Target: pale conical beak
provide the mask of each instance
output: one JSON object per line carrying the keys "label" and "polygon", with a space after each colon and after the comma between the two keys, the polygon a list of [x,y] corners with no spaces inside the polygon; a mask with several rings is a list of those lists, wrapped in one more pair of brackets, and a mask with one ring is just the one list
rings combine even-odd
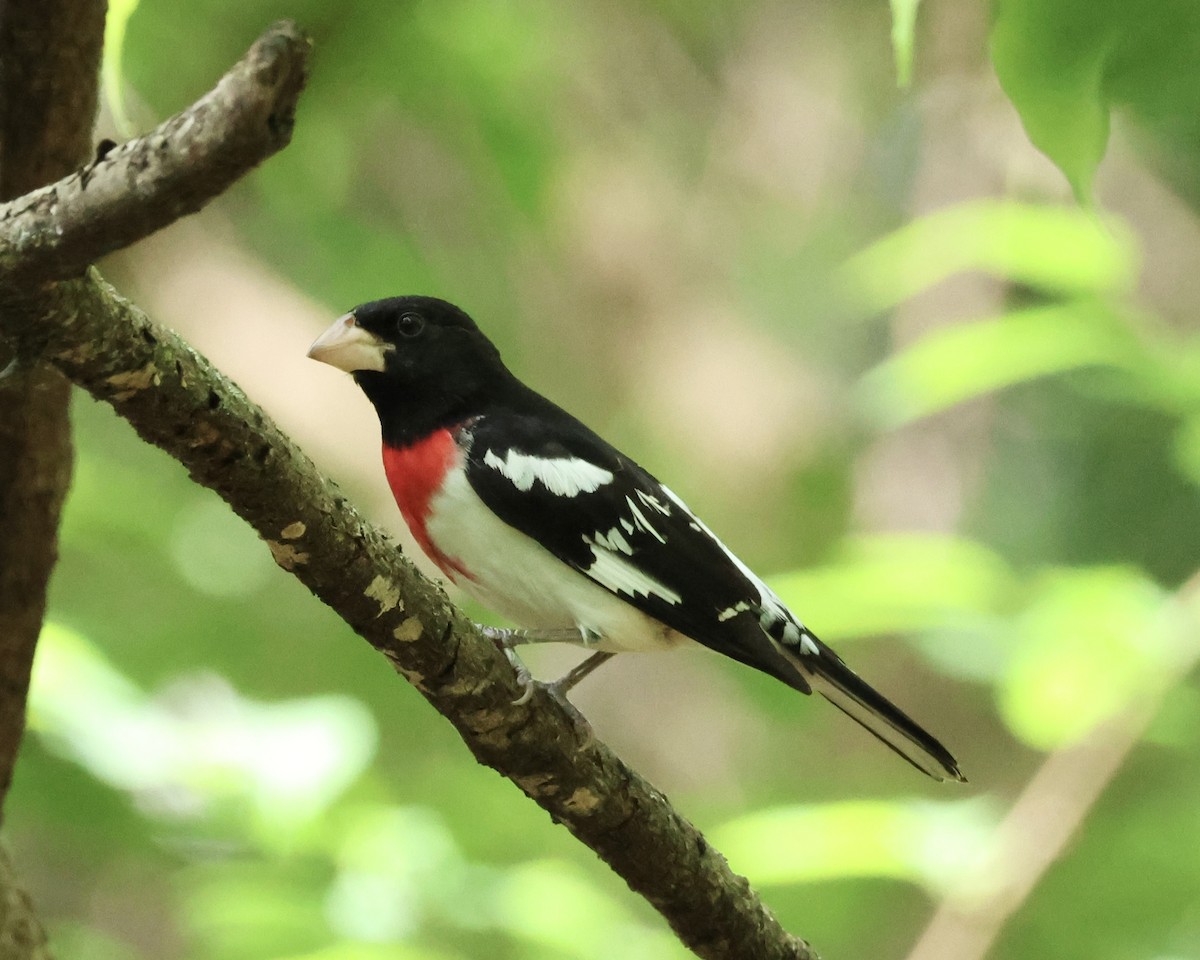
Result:
{"label": "pale conical beak", "polygon": [[335,321],[309,348],[308,357],[331,365],[346,372],[368,370],[381,372],[385,370],[385,351],[387,344],[375,335],[359,326],[353,313],[348,313]]}

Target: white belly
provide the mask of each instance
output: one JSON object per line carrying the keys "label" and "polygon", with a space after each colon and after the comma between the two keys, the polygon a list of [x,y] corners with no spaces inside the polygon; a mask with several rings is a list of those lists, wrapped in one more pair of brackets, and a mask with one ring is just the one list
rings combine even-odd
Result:
{"label": "white belly", "polygon": [[455,576],[455,582],[475,599],[511,620],[517,626],[533,629],[584,629],[602,638],[589,648],[613,652],[664,650],[689,641],[561,561],[534,540],[502,521],[481,502],[461,469],[451,470],[440,493],[432,500],[425,528],[436,548],[461,563],[471,576]]}

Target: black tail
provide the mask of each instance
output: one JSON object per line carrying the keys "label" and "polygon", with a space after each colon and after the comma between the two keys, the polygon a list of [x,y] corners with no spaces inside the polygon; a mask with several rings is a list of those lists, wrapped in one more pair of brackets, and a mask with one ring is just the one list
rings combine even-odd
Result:
{"label": "black tail", "polygon": [[939,781],[949,779],[966,783],[955,759],[945,747],[886,698],[854,673],[836,653],[814,637],[818,651],[816,655],[806,653],[794,658],[814,689],[915,767]]}

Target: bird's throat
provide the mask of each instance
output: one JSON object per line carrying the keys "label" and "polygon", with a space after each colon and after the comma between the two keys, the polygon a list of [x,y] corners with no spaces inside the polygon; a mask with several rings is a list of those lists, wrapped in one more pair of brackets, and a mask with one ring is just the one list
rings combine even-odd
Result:
{"label": "bird's throat", "polygon": [[432,540],[428,531],[428,521],[436,498],[451,470],[461,469],[463,455],[450,429],[442,428],[420,440],[403,447],[383,445],[383,459],[386,476],[398,506],[414,538],[425,553],[452,580],[471,575],[458,560],[443,553]]}

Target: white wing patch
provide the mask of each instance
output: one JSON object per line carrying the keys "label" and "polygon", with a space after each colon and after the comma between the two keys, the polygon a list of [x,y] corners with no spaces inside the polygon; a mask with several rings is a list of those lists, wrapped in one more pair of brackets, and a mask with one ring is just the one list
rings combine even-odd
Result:
{"label": "white wing patch", "polygon": [[[589,577],[614,592],[632,596],[639,595],[656,598],[674,605],[682,602],[681,595],[644,571],[631,559],[635,551],[628,538],[640,531],[648,534],[665,545],[666,539],[652,524],[632,496],[625,499],[629,514],[618,519],[618,524],[607,531],[598,531],[584,540],[592,550],[593,561],[586,571]],[[649,511],[670,515],[670,508],[653,496],[639,490],[635,494]]]}
{"label": "white wing patch", "polygon": [[610,551],[619,552],[629,556],[633,556],[633,548],[618,529],[614,527],[605,534],[598,533],[588,542],[593,548],[597,546]]}
{"label": "white wing patch", "polygon": [[545,458],[509,450],[503,460],[489,448],[483,459],[484,464],[497,470],[511,482],[520,492],[529,492],[536,481],[540,483],[550,492],[558,496],[573,497],[583,493],[590,493],[613,481],[613,474],[605,469],[580,458]]}
{"label": "white wing patch", "polygon": [[[632,521],[622,519],[621,523],[628,533],[633,533],[634,529],[640,529],[650,534],[661,543],[665,544],[666,540],[652,525],[631,498],[627,496],[626,501],[629,508]],[[638,492],[639,496],[643,496],[640,490]],[[670,513],[664,509],[663,513]]]}
{"label": "white wing patch", "polygon": [[[670,508],[659,500],[654,496],[638,488],[636,494],[643,504],[666,516],[670,514]],[[662,489],[680,506],[684,508],[685,513],[691,513],[687,509],[677,497],[663,485]]]}
{"label": "white wing patch", "polygon": [[718,615],[718,622],[724,622],[736,616],[740,613],[748,611],[751,606],[745,601],[739,601],[738,603],[721,611]]}
{"label": "white wing patch", "polygon": [[586,571],[587,575],[611,591],[628,595],[652,596],[671,604],[680,604],[682,596],[669,588],[624,557],[599,542],[602,538],[598,535],[595,540],[587,539],[595,558]]}

